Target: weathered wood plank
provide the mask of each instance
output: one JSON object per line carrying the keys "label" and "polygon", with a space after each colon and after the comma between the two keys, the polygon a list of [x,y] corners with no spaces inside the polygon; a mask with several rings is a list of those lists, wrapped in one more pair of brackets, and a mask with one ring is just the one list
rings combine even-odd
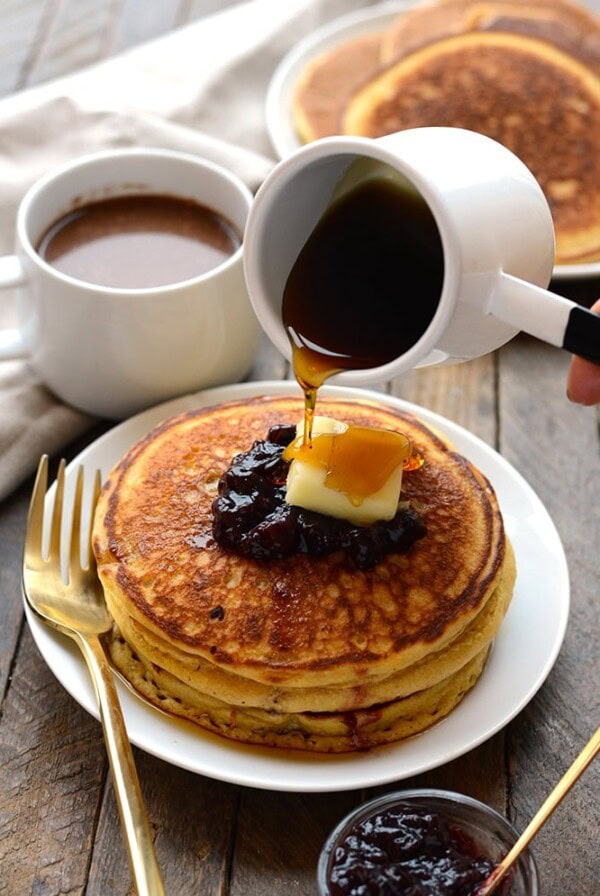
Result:
{"label": "weathered wood plank", "polygon": [[316,866],[319,853],[329,832],[345,814],[361,801],[361,793],[311,794],[307,795],[264,792],[246,789],[241,792],[236,844],[232,874],[228,896],[306,896],[316,891]]}
{"label": "weathered wood plank", "polygon": [[[0,544],[0,580],[2,599],[0,606],[1,683],[6,692],[0,709],[0,833],[0,893],[12,896],[33,892],[51,896],[63,893],[82,893],[87,879],[87,869],[105,777],[106,762],[100,726],[79,707],[58,684],[37,650],[25,622],[17,642],[23,614],[20,586],[20,566],[27,508],[32,485],[30,480],[2,503],[3,538]],[[70,459],[85,444],[83,439],[74,443],[65,453]],[[92,438],[104,432],[108,425],[100,424],[89,434]],[[56,464],[54,460],[50,475],[55,476]],[[14,661],[8,680],[6,675]]]}
{"label": "weathered wood plank", "polygon": [[186,12],[188,20],[191,21],[201,17],[219,12],[226,8],[236,4],[239,0],[186,0],[187,11]]}
{"label": "weathered wood plank", "polygon": [[9,691],[6,698],[0,728],[0,860],[0,893],[10,896],[33,893],[55,896],[84,893],[87,869],[106,766],[100,726],[65,693],[42,661],[27,628],[21,642]]}
{"label": "weathered wood plank", "polygon": [[[167,893],[171,896],[187,896],[191,893],[216,894],[225,892],[238,801],[237,788],[171,766],[136,749],[136,762],[150,822],[154,835],[157,858]],[[86,896],[125,896],[132,892],[131,883],[112,785],[110,779],[100,816]]]}
{"label": "weathered wood plank", "polygon": [[20,89],[27,84],[32,61],[56,10],[57,0],[4,0],[0,8],[0,96],[8,95]]}
{"label": "weathered wood plank", "polygon": [[114,20],[112,35],[108,43],[106,56],[110,56],[118,52],[164,34],[178,25],[181,20],[181,0],[163,0],[159,3],[142,0],[123,0],[122,6]]}
{"label": "weathered wood plank", "polygon": [[142,0],[29,0],[4,0],[0,10],[0,97],[70,72],[162,35],[173,29],[233,5],[236,0],[163,0],[159,3]]}
{"label": "weathered wood plank", "polygon": [[432,788],[452,791],[470,796],[490,805],[503,814],[507,812],[508,792],[505,770],[505,751],[504,734],[501,732],[477,748],[442,766],[417,776],[413,776],[383,787],[375,788],[369,792],[369,796],[415,788]]}
{"label": "weathered wood plank", "polygon": [[495,359],[493,354],[464,363],[447,366],[422,368],[395,379],[392,383],[391,393],[440,414],[464,427],[492,446],[496,444],[497,433],[496,410]]}
{"label": "weathered wood plank", "polygon": [[29,486],[26,486],[4,501],[2,509],[2,542],[0,549],[0,730],[2,722],[2,700],[7,687],[13,659],[15,655],[23,618],[23,611],[20,593],[20,560],[24,535],[23,525],[29,498]]}
{"label": "weathered wood plank", "polygon": [[508,796],[506,775],[505,738],[503,733],[499,733],[481,746],[448,764],[417,777],[414,781],[414,786],[439,788],[465,794],[492,806],[502,814],[506,813]]}
{"label": "weathered wood plank", "polygon": [[38,46],[36,56],[33,60],[27,80],[28,85],[37,84],[89,65],[107,56],[113,31],[116,16],[122,0],[64,0],[58,7],[48,24],[43,39]]}

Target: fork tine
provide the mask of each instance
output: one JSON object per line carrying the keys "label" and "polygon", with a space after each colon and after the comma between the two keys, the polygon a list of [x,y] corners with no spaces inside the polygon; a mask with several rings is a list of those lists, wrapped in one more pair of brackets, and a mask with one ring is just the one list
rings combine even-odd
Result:
{"label": "fork tine", "polygon": [[71,555],[71,565],[80,564],[88,570],[96,571],[95,558],[91,549],[91,538],[94,513],[101,489],[101,470],[96,470],[94,478],[89,517],[89,523],[86,529],[83,542],[84,552],[81,560],[81,543],[80,539],[81,529],[80,523],[84,475],[84,469],[80,466],[78,474],[73,521],[75,526],[75,508],[77,512],[77,531],[73,533],[73,539],[77,541],[72,548]]}
{"label": "fork tine", "polygon": [[51,527],[49,553],[48,559],[56,564],[60,569],[60,553],[61,531],[64,497],[65,473],[65,460],[61,459],[58,470]]}
{"label": "fork tine", "polygon": [[69,571],[70,575],[81,567],[81,509],[83,492],[84,470],[83,466],[79,466],[77,474],[75,493],[73,502],[70,543],[69,560]]}
{"label": "fork tine", "polygon": [[44,507],[48,478],[48,455],[44,454],[40,458],[28,512],[24,553],[25,565],[33,568],[37,566],[42,555],[42,542]]}

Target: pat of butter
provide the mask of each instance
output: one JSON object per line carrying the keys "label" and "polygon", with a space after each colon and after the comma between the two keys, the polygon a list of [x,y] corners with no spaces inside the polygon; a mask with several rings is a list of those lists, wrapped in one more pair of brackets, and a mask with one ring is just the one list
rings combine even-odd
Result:
{"label": "pat of butter", "polygon": [[[402,478],[404,454],[399,449],[397,462],[381,487],[368,494],[360,494],[358,500],[356,493],[331,487],[327,480],[331,480],[331,473],[339,472],[331,468],[335,461],[335,436],[348,432],[348,425],[327,417],[315,416],[313,423],[313,446],[317,446],[317,441],[321,435],[332,436],[325,444],[333,450],[320,458],[320,464],[297,457],[292,460],[288,472],[286,498],[287,503],[334,517],[348,520],[356,524],[366,525],[379,520],[388,520],[394,517],[398,509]],[[353,428],[354,451],[360,453],[362,448],[360,440],[362,430]],[[297,425],[297,443],[302,444],[303,422]],[[368,464],[370,460],[368,443],[364,444],[364,463]],[[397,437],[401,441],[401,434],[389,434]]]}

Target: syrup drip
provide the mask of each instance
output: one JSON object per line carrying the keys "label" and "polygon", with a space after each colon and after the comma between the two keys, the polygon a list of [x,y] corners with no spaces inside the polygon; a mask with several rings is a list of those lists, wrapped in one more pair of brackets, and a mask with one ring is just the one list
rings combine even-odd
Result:
{"label": "syrup drip", "polygon": [[312,444],[312,430],[318,390],[325,380],[344,369],[344,366],[335,366],[332,358],[326,354],[313,350],[302,342],[301,338],[295,332],[291,326],[288,330],[290,340],[292,344],[292,359],[294,374],[296,379],[304,393],[304,423],[303,434],[304,442],[309,448]]}
{"label": "syrup drip", "polygon": [[[282,311],[283,322],[291,343],[294,374],[304,394],[303,461],[318,443],[312,432],[318,389],[328,378],[341,371],[374,368],[385,365],[411,348],[427,330],[437,308],[444,278],[443,251],[435,219],[421,195],[399,183],[391,168],[380,176],[360,180],[363,169],[350,167],[350,180],[358,181],[352,188],[337,195],[321,217],[296,259],[284,288]],[[364,467],[376,468],[379,464],[364,445],[362,432],[356,443],[353,426],[344,434],[343,463],[349,462],[348,477],[357,477],[354,484],[344,481],[343,490],[362,500],[373,486],[363,480]],[[406,471],[420,468],[423,458],[399,448],[390,432],[381,435],[382,444],[389,440],[383,451],[395,456],[395,466],[402,462]],[[328,469],[327,482],[334,488],[337,475]],[[338,442],[340,435],[330,435],[327,442]],[[323,465],[322,459],[313,462]]]}

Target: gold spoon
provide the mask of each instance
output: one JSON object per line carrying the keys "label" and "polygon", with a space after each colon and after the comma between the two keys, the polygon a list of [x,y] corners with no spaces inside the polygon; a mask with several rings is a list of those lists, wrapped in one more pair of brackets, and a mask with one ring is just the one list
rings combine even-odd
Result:
{"label": "gold spoon", "polygon": [[476,892],[474,896],[490,896],[497,888],[513,865],[545,822],[588,766],[600,751],[600,726],[553,790],[546,799],[538,811],[507,854]]}

